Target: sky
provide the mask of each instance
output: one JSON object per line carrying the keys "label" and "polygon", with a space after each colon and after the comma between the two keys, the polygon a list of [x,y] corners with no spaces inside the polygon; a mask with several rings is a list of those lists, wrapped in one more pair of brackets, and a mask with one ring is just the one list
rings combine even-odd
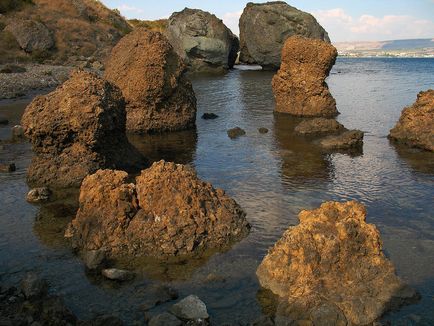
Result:
{"label": "sky", "polygon": [[[434,38],[434,0],[304,0],[291,0],[286,2],[290,5],[314,15],[320,23],[329,33],[332,42],[357,41],[376,41],[418,38]],[[188,1],[172,0],[101,0],[107,7],[119,9],[122,15],[128,18],[135,18],[147,20],[153,20],[161,18],[168,18],[172,12],[180,11],[186,7],[201,9],[212,13],[221,19],[235,34],[239,34],[238,21],[243,9],[248,1],[236,0],[194,0]],[[253,1],[257,2],[267,2],[265,1]]]}

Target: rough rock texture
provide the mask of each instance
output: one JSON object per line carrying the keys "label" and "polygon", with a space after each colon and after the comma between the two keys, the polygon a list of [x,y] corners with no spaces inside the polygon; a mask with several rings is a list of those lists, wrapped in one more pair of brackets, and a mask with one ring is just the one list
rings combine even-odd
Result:
{"label": "rough rock texture", "polygon": [[129,170],[142,167],[146,164],[144,159],[128,141],[125,134],[125,104],[120,90],[115,86],[90,73],[78,71],[73,73],[70,79],[50,94],[36,97],[26,109],[22,119],[23,126],[36,154],[28,171],[28,181],[32,184],[37,184],[56,187],[78,187],[85,176],[101,168],[121,168]]}
{"label": "rough rock texture", "polygon": [[239,40],[223,22],[214,15],[198,9],[192,9],[186,8],[180,12],[173,13],[169,19],[166,32],[165,33],[173,47],[180,57],[187,61],[189,72],[223,72],[228,69],[233,67],[236,59],[239,48]]}
{"label": "rough rock texture", "polygon": [[319,144],[323,149],[328,150],[350,150],[354,149],[355,150],[362,149],[363,145],[363,141],[364,133],[358,130],[350,130],[342,133],[338,135],[334,135],[326,137],[320,140]]}
{"label": "rough rock texture", "polygon": [[39,188],[34,188],[29,191],[26,197],[26,200],[31,203],[39,203],[46,202],[50,200],[51,192],[48,187],[41,187]]}
{"label": "rough rock texture", "polygon": [[16,39],[18,43],[23,50],[27,52],[40,51],[45,51],[51,49],[54,45],[54,41],[51,33],[45,25],[40,22],[36,21],[28,20],[15,20],[6,26],[5,31],[10,32]]}
{"label": "rough rock texture", "polygon": [[278,1],[259,4],[248,3],[241,16],[239,24],[240,28],[240,44],[241,48],[240,61],[249,64],[259,64],[265,69],[278,69],[281,62],[281,50],[287,38],[293,35],[298,35],[321,40],[331,43],[327,33],[312,15],[299,10],[282,1]]}
{"label": "rough rock texture", "polygon": [[434,90],[431,89],[424,92],[420,92],[415,103],[411,106],[404,109],[398,122],[394,128],[390,132],[389,138],[393,140],[407,145],[413,147],[417,147],[426,150],[434,152]]}
{"label": "rough rock texture", "polygon": [[173,305],[170,309],[170,312],[179,318],[183,320],[191,320],[208,319],[209,317],[205,303],[198,297],[195,295],[190,295]]}
{"label": "rough rock texture", "polygon": [[325,325],[366,325],[373,322],[389,309],[417,297],[416,292],[404,285],[396,275],[392,263],[384,256],[379,232],[375,226],[365,222],[366,212],[364,205],[354,201],[344,203],[334,202],[326,202],[318,209],[299,212],[300,224],[289,228],[269,252],[257,269],[257,275],[262,286],[270,290],[281,297],[283,303],[278,312],[295,320],[312,320],[316,326],[316,321],[329,321]]}
{"label": "rough rock texture", "polygon": [[162,313],[157,315],[150,319],[149,323],[147,324],[150,326],[181,326],[183,323],[177,318],[173,315],[169,313],[165,312]]}
{"label": "rough rock texture", "polygon": [[295,127],[294,131],[298,134],[305,136],[315,136],[313,137],[320,136],[329,135],[342,133],[342,132],[347,130],[345,127],[334,119],[318,118],[306,120],[303,121]]}
{"label": "rough rock texture", "polygon": [[161,161],[153,164],[151,168],[142,171],[141,175],[136,178],[136,184],[128,183],[126,172],[109,170],[100,170],[84,179],[81,188],[79,200],[80,206],[76,216],[67,229],[65,236],[71,238],[73,246],[80,249],[89,250],[104,248],[111,257],[124,255],[151,256],[187,255],[213,248],[222,249],[230,245],[232,241],[241,240],[248,232],[250,227],[245,218],[245,214],[236,202],[230,198],[220,189],[214,189],[211,184],[201,181],[190,167]]}
{"label": "rough rock texture", "polygon": [[304,117],[333,117],[337,115],[336,103],[327,86],[325,80],[335,62],[337,55],[336,49],[330,44],[320,40],[309,39],[299,36],[291,36],[285,43],[282,53],[282,64],[279,71],[273,78],[272,82],[273,90],[276,101],[276,111]]}
{"label": "rough rock texture", "polygon": [[111,55],[106,64],[105,77],[121,89],[127,103],[127,130],[140,133],[187,129],[194,127],[196,114],[196,99],[191,84],[184,76],[185,66],[181,59],[174,51],[171,45],[162,34],[142,28],[138,28],[123,38],[119,42],[113,49]]}

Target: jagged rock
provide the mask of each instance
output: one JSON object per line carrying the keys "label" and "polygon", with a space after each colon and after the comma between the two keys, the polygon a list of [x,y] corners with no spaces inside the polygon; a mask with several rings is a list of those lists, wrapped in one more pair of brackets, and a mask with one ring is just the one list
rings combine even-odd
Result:
{"label": "jagged rock", "polygon": [[105,67],[105,77],[120,88],[126,100],[127,118],[127,129],[132,132],[142,133],[180,130],[194,127],[196,115],[196,99],[191,84],[186,78],[184,72],[185,66],[182,60],[175,52],[164,36],[157,32],[153,32],[143,28],[138,28],[123,38],[119,42],[113,49]]}
{"label": "jagged rock", "polygon": [[192,9],[186,8],[180,12],[175,12],[170,16],[165,34],[179,56],[185,60],[188,65],[189,72],[223,72],[228,69],[233,67],[236,59],[239,48],[239,39],[225,26],[223,22],[214,15],[198,9]]}
{"label": "jagged rock", "polygon": [[114,268],[110,268],[108,269],[103,269],[101,272],[103,276],[111,280],[123,281],[127,281],[133,279],[134,277],[134,273],[126,270],[123,270]]}
{"label": "jagged rock", "polygon": [[109,168],[116,167],[128,170],[138,169],[146,164],[145,160],[128,141],[125,132],[125,105],[121,92],[117,87],[93,74],[82,71],[77,71],[72,74],[71,78],[53,92],[47,95],[36,97],[26,109],[22,119],[22,124],[36,154],[28,170],[28,183],[60,188],[67,187],[78,187],[85,176],[101,168]]}
{"label": "jagged rock", "polygon": [[31,203],[38,203],[45,202],[49,201],[51,194],[51,192],[49,188],[45,187],[40,187],[38,188],[34,188],[29,191],[26,197],[26,200]]}
{"label": "jagged rock", "polygon": [[371,323],[397,304],[407,303],[417,298],[416,292],[408,288],[396,275],[392,263],[384,256],[379,232],[374,225],[365,223],[366,211],[363,205],[354,201],[344,203],[334,202],[323,203],[320,208],[309,211],[305,210],[299,213],[299,225],[290,227],[279,241],[269,251],[256,271],[262,287],[269,289],[281,298],[281,303],[277,311],[278,315],[287,316],[293,321],[306,320],[316,325],[321,321],[328,325],[366,325]]}
{"label": "jagged rock", "polygon": [[298,35],[321,40],[331,43],[327,33],[312,15],[290,6],[286,3],[282,1],[277,1],[260,4],[248,3],[241,16],[239,24],[240,28],[240,61],[249,64],[259,64],[265,69],[278,69],[281,62],[281,53],[283,45],[288,37],[294,35]]}
{"label": "jagged rock", "polygon": [[227,130],[227,134],[229,138],[234,139],[239,138],[237,137],[244,136],[246,134],[245,130],[239,127],[237,127]]}
{"label": "jagged rock", "polygon": [[27,299],[37,299],[42,297],[47,293],[48,287],[48,283],[44,280],[38,277],[38,275],[34,273],[31,272],[26,274],[25,278],[22,280],[21,285],[21,290],[24,295]]}
{"label": "jagged rock", "polygon": [[16,39],[18,43],[23,50],[27,52],[41,51],[45,51],[53,48],[54,44],[54,40],[52,35],[49,29],[45,25],[40,22],[31,20],[13,20],[6,26],[5,31],[10,32]]}
{"label": "jagged rock", "polygon": [[109,256],[129,255],[148,256],[188,255],[210,249],[221,249],[227,247],[234,241],[239,240],[247,234],[250,227],[245,218],[245,214],[236,202],[230,198],[220,189],[214,189],[211,184],[201,181],[191,167],[161,161],[153,164],[151,168],[144,170],[136,179],[136,184],[129,183],[127,179],[128,175],[124,171],[101,170],[85,178],[81,186],[79,202],[80,206],[76,216],[67,229],[65,236],[71,239],[74,247],[85,250],[107,249]]}
{"label": "jagged rock", "polygon": [[182,322],[172,314],[165,312],[162,313],[157,315],[152,318],[151,319],[148,324],[150,326],[181,326]]}
{"label": "jagged rock", "polygon": [[363,145],[363,141],[364,133],[358,130],[350,130],[342,133],[338,135],[334,135],[326,137],[320,140],[319,143],[322,148],[326,150],[358,150],[362,149]]}
{"label": "jagged rock", "polygon": [[173,305],[170,309],[170,312],[179,318],[183,320],[191,320],[208,319],[209,317],[205,303],[196,296],[194,295],[190,295]]}
{"label": "jagged rock", "polygon": [[330,44],[323,41],[310,39],[299,36],[292,36],[286,41],[282,51],[282,64],[278,72],[273,78],[272,82],[273,90],[276,101],[276,111],[304,117],[333,117],[337,115],[336,102],[329,90],[325,80],[335,62],[337,55],[337,50]]}
{"label": "jagged rock", "polygon": [[397,142],[405,144],[412,147],[415,147],[434,152],[434,90],[431,89],[418,94],[416,102],[411,106],[407,107],[402,111],[401,116],[395,127],[390,131],[389,138]]}
{"label": "jagged rock", "polygon": [[341,133],[347,130],[345,127],[334,119],[318,118],[306,120],[303,121],[295,127],[294,131],[298,134],[305,136],[315,136],[313,137],[321,136],[337,134]]}
{"label": "jagged rock", "polygon": [[8,164],[0,164],[0,173],[8,173],[16,171],[16,167],[14,163],[10,163]]}
{"label": "jagged rock", "polygon": [[85,265],[88,270],[96,270],[100,269],[104,266],[106,259],[106,253],[104,249],[100,249],[98,250],[91,250],[84,252],[83,257],[83,258]]}
{"label": "jagged rock", "polygon": [[209,120],[218,118],[219,116],[213,113],[204,113],[201,118],[205,120]]}
{"label": "jagged rock", "polygon": [[262,134],[264,134],[268,133],[269,130],[266,128],[262,127],[258,129],[258,132]]}

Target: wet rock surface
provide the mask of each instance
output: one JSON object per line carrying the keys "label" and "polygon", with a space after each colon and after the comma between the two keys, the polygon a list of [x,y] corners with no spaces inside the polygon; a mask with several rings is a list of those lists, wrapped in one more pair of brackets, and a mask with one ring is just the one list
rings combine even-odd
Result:
{"label": "wet rock surface", "polygon": [[209,318],[209,315],[205,303],[196,296],[194,295],[190,295],[172,306],[170,309],[170,312],[177,317],[183,320],[205,320]]}
{"label": "wet rock surface", "polygon": [[293,35],[300,35],[311,38],[322,40],[331,43],[327,33],[316,20],[313,16],[307,13],[290,6],[286,3],[282,1],[275,1],[261,4],[248,3],[241,16],[239,24],[240,28],[240,61],[249,64],[258,64],[267,69],[277,70],[280,66],[281,62],[281,54],[282,48],[287,38]]}
{"label": "wet rock surface", "polygon": [[114,47],[106,64],[105,77],[120,88],[126,101],[127,119],[127,130],[138,133],[169,131],[187,129],[195,127],[196,107],[196,99],[190,82],[185,77],[185,66],[182,60],[175,52],[172,46],[162,34],[150,31],[144,28],[138,28],[120,40],[118,44]]}
{"label": "wet rock surface", "polygon": [[120,255],[151,256],[159,257],[197,254],[209,249],[222,249],[227,247],[234,241],[242,239],[249,231],[250,227],[245,218],[245,214],[236,202],[230,198],[220,189],[214,189],[211,184],[201,181],[191,167],[161,161],[153,164],[151,168],[144,170],[136,179],[136,184],[128,182],[128,174],[122,171],[100,170],[84,179],[81,188],[79,201],[80,207],[75,218],[68,227],[65,236],[71,239],[74,247],[84,250],[95,250],[104,248],[109,256],[115,257]]}
{"label": "wet rock surface", "polygon": [[36,154],[28,170],[28,178],[29,184],[51,186],[55,188],[78,187],[85,176],[103,167],[117,167],[129,170],[138,169],[146,164],[144,159],[128,141],[125,132],[125,105],[120,90],[115,86],[93,74],[82,71],[76,71],[67,82],[48,95],[36,97],[26,109],[22,119],[22,124]]}
{"label": "wet rock surface", "polygon": [[113,268],[109,268],[107,269],[103,269],[101,272],[103,276],[111,280],[121,281],[125,281],[132,280],[134,277],[134,273],[126,270],[124,270]]}
{"label": "wet rock surface", "polygon": [[167,312],[163,312],[163,313],[157,315],[150,319],[149,323],[147,324],[150,326],[181,326],[183,323],[178,318],[171,314]]}
{"label": "wet rock surface", "polygon": [[335,62],[337,55],[337,50],[329,43],[319,40],[310,39],[299,36],[291,36],[285,43],[282,52],[282,64],[279,70],[272,80],[273,91],[276,101],[275,111],[302,117],[325,117],[329,118],[337,115],[336,102],[329,90],[325,80]]}
{"label": "wet rock surface", "polygon": [[41,187],[37,188],[34,188],[29,191],[26,197],[26,200],[31,203],[39,203],[46,202],[50,200],[51,192],[49,188],[45,187]]}
{"label": "wet rock surface", "polygon": [[268,128],[260,127],[262,128],[258,128],[258,132],[261,134],[265,134],[269,132]]}
{"label": "wet rock surface", "polygon": [[341,151],[352,150],[361,150],[363,147],[363,142],[364,132],[357,130],[349,130],[342,133],[338,135],[334,135],[326,137],[320,140],[319,143],[322,148],[329,151],[336,151],[343,150]]}
{"label": "wet rock surface", "polygon": [[218,118],[219,116],[213,113],[204,113],[201,118],[205,120],[212,120]]}
{"label": "wet rock surface", "polygon": [[223,22],[214,15],[198,9],[193,9],[185,8],[183,11],[174,13],[170,16],[165,34],[179,56],[185,60],[188,66],[189,72],[223,72],[228,69],[233,67],[236,59],[239,48],[239,39],[225,26]]}
{"label": "wet rock surface", "polygon": [[318,118],[313,119],[305,120],[296,126],[294,130],[296,133],[304,136],[308,136],[315,137],[328,135],[337,134],[347,130],[345,127],[334,119]]}
{"label": "wet rock surface", "polygon": [[411,147],[417,147],[429,151],[434,152],[434,90],[431,89],[424,92],[420,92],[415,103],[402,111],[401,116],[395,127],[390,131],[389,138],[394,141],[405,144]]}
{"label": "wet rock surface", "polygon": [[16,171],[16,167],[14,163],[0,163],[0,173],[8,173]]}
{"label": "wet rock surface", "polygon": [[299,212],[300,224],[289,228],[269,252],[257,269],[257,275],[261,285],[278,295],[282,299],[277,311],[279,317],[293,322],[322,323],[329,325],[365,325],[373,322],[387,311],[412,302],[418,299],[418,294],[402,282],[396,275],[392,263],[384,256],[379,232],[374,225],[366,223],[366,211],[363,205],[354,201],[342,203],[336,202],[326,202],[317,209]]}
{"label": "wet rock surface", "polygon": [[245,135],[246,134],[245,130],[239,127],[234,127],[236,128],[229,129],[227,132],[228,137],[232,139],[235,139]]}
{"label": "wet rock surface", "polygon": [[40,51],[45,51],[50,49],[54,47],[55,43],[51,32],[45,25],[38,21],[28,20],[15,20],[6,26],[5,30],[13,35],[19,44],[22,49],[27,52]]}

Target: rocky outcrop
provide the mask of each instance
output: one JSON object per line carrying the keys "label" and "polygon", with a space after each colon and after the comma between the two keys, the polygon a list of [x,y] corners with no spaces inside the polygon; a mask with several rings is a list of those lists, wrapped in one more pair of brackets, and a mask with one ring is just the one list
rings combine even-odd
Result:
{"label": "rocky outcrop", "polygon": [[117,87],[93,74],[81,71],[75,71],[70,79],[50,94],[36,97],[26,109],[22,121],[26,136],[30,139],[33,149],[36,154],[28,171],[28,180],[30,184],[42,185],[55,187],[78,187],[85,176],[101,168],[121,168],[129,170],[139,169],[146,164],[144,159],[128,141],[125,132],[125,105],[121,92]]}
{"label": "rocky outcrop", "polygon": [[281,298],[282,302],[278,310],[278,314],[286,316],[293,320],[301,321],[310,320],[315,326],[320,321],[327,321],[326,325],[366,325],[373,322],[389,309],[418,298],[416,292],[408,287],[396,276],[392,263],[384,256],[379,232],[374,225],[366,223],[366,211],[363,205],[354,201],[342,203],[330,202],[323,203],[320,208],[309,211],[302,211],[299,215],[300,225],[290,227],[269,252],[257,269],[257,275],[262,286],[269,289]]}
{"label": "rocky outcrop", "polygon": [[319,141],[321,147],[326,150],[333,151],[337,151],[341,150],[345,151],[350,150],[360,151],[363,147],[363,143],[364,133],[359,130],[348,130],[350,131],[345,131],[340,134],[336,135],[332,135],[324,138]]}
{"label": "rocky outcrop", "polygon": [[105,249],[109,258],[123,255],[146,256],[158,256],[189,255],[209,249],[222,249],[229,246],[231,242],[242,239],[248,232],[249,228],[244,213],[236,202],[230,198],[220,189],[214,189],[211,184],[201,181],[193,170],[187,166],[161,161],[141,173],[136,179],[136,184],[129,183],[127,173],[122,171],[100,170],[84,179],[81,188],[79,200],[80,207],[75,218],[66,231],[65,236],[71,239],[74,247],[84,250]]}
{"label": "rocky outcrop", "polygon": [[419,93],[416,101],[413,105],[406,108],[402,111],[401,116],[395,127],[390,131],[389,138],[394,141],[405,144],[412,147],[417,147],[429,151],[434,152],[434,90],[431,89],[424,92]]}
{"label": "rocky outcrop", "polygon": [[308,117],[333,117],[337,115],[336,102],[329,90],[325,80],[335,62],[337,55],[336,49],[330,44],[320,40],[315,40],[309,39],[299,36],[291,36],[285,43],[282,53],[282,64],[279,71],[273,78],[272,82],[273,90],[276,101],[275,111],[291,114],[295,116]]}
{"label": "rocky outcrop", "polygon": [[45,25],[38,21],[28,20],[15,20],[6,26],[5,31],[9,32],[14,36],[21,48],[25,51],[30,53],[36,51],[45,51],[53,48],[54,44],[54,40],[52,35],[50,31]]}
{"label": "rocky outcrop", "polygon": [[313,137],[329,135],[338,134],[342,132],[347,130],[345,127],[334,119],[318,118],[310,119],[303,121],[295,127],[294,131],[298,134],[304,136],[309,136]]}
{"label": "rocky outcrop", "polygon": [[181,59],[174,51],[171,45],[162,34],[142,28],[138,28],[123,38],[113,49],[110,57],[106,64],[105,77],[120,88],[126,100],[127,118],[127,130],[139,133],[170,131],[192,128],[195,124],[196,110],[196,99],[191,84],[184,76],[185,66]]}
{"label": "rocky outcrop", "polygon": [[281,61],[281,52],[284,44],[288,37],[295,35],[300,35],[309,38],[318,39],[330,43],[330,40],[327,33],[312,15],[290,6],[285,2],[281,1],[276,1],[260,4],[248,3],[241,16],[239,24],[240,28],[240,61],[249,64],[259,64],[265,69],[270,69],[274,70],[279,68]]}
{"label": "rocky outcrop", "polygon": [[223,22],[214,15],[198,9],[192,9],[186,8],[180,12],[173,13],[169,19],[166,32],[165,33],[173,47],[180,57],[187,61],[189,72],[223,72],[228,69],[233,67],[236,59],[239,48],[239,39],[225,26]]}

